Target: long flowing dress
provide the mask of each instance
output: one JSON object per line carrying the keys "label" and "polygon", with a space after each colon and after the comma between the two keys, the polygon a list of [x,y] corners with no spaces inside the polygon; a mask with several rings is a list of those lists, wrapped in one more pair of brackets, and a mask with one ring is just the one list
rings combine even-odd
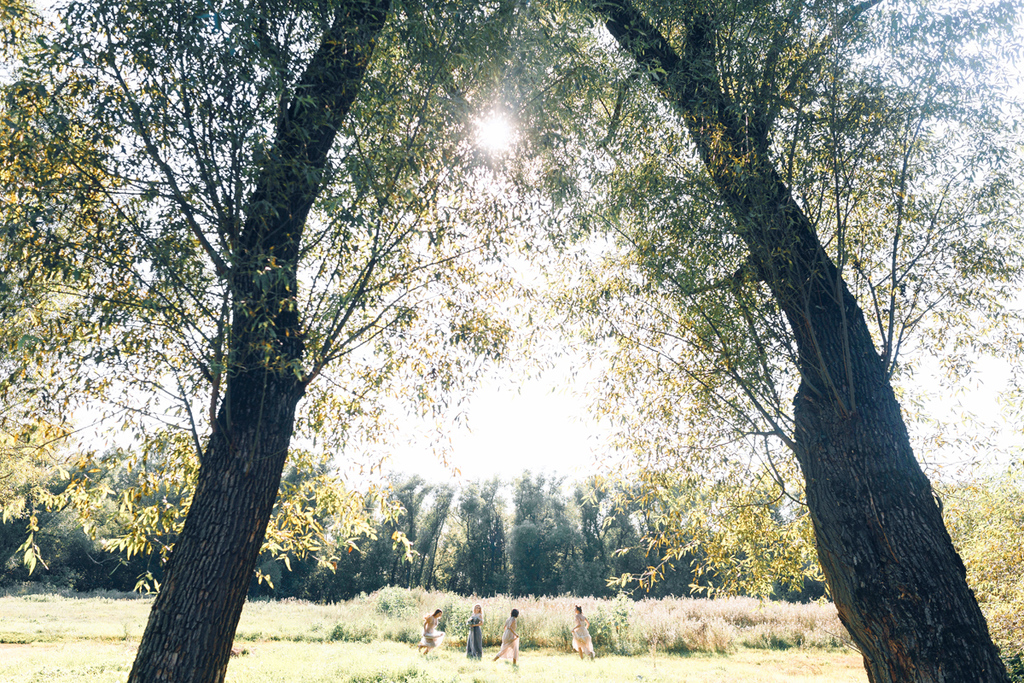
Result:
{"label": "long flowing dress", "polygon": [[513,632],[516,626],[516,618],[510,616],[505,622],[502,640],[501,647],[495,659],[507,659],[514,662],[518,659],[519,645],[519,639]]}
{"label": "long flowing dress", "polygon": [[432,649],[441,645],[445,637],[445,633],[441,631],[437,631],[438,617],[431,615],[425,618],[422,637],[419,646],[426,647],[427,653]]}
{"label": "long flowing dress", "polygon": [[467,623],[469,627],[468,631],[466,653],[468,658],[482,658],[482,630],[481,625],[483,616],[473,613]]}
{"label": "long flowing dress", "polygon": [[588,630],[588,622],[582,614],[577,613],[575,616],[575,626],[573,632],[572,646],[575,651],[594,658],[594,650],[592,640]]}

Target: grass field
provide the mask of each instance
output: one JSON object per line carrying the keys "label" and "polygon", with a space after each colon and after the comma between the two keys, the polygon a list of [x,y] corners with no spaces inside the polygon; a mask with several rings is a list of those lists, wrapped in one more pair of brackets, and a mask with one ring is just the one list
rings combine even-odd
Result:
{"label": "grass field", "polygon": [[[563,647],[524,642],[518,667],[489,661],[496,649],[490,644],[481,663],[464,658],[455,619],[449,627],[450,641],[439,651],[421,657],[411,641],[421,603],[442,605],[454,612],[453,597],[418,592],[411,618],[373,610],[375,595],[338,605],[316,605],[299,602],[257,602],[246,605],[236,642],[244,651],[229,665],[228,680],[238,683],[288,682],[375,683],[395,682],[440,683],[586,681],[699,682],[859,682],[867,680],[859,655],[846,649],[787,645],[766,626],[768,610],[763,606],[746,615],[739,614],[739,603],[695,601],[675,603],[637,603],[628,617],[655,621],[655,613],[676,614],[692,620],[701,603],[717,624],[731,608],[735,619],[761,634],[759,642],[776,642],[776,647],[748,647],[740,636],[726,643],[715,635],[706,651],[671,653],[656,638],[643,653],[615,654],[626,645],[609,642],[594,661],[582,661]],[[125,681],[152,602],[147,599],[92,597],[83,598],[44,594],[0,597],[0,681],[63,683],[73,681]],[[523,606],[522,628],[534,617],[534,641],[541,641],[558,631],[552,626],[538,628],[560,614],[569,598],[516,601]],[[613,610],[616,604],[586,606],[596,616],[601,609]],[[494,613],[504,610],[498,604],[484,605]],[[353,642],[351,624],[356,623],[356,639],[371,642]],[[807,613],[794,613],[807,622]],[[779,614],[791,615],[783,605]]]}

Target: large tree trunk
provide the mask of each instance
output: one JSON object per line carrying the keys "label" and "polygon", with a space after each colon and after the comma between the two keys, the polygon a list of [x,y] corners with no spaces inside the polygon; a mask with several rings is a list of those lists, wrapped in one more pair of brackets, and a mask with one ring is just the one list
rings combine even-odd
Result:
{"label": "large tree trunk", "polygon": [[[816,535],[819,558],[841,618],[859,646],[871,681],[1004,681],[1008,679],[973,595],[966,583],[965,570],[945,528],[930,485],[914,458],[898,404],[884,375],[883,364],[871,345],[851,340],[850,382],[836,386],[858,400],[852,409],[813,391],[807,381],[802,384],[796,400],[796,451],[806,480],[806,493]],[[812,318],[811,325],[824,358],[842,358],[845,334],[867,329],[858,310],[846,306],[854,330],[844,330],[835,303]],[[832,363],[832,374],[846,371],[837,363]]]}
{"label": "large tree trunk", "polygon": [[196,489],[184,529],[174,548],[171,564],[152,610],[131,674],[130,681],[222,681],[225,675],[233,639],[277,493],[292,431],[295,409],[302,392],[294,378],[271,377],[269,372],[255,372],[233,379],[221,413],[231,412],[232,430],[215,430],[205,451]]}
{"label": "large tree trunk", "polygon": [[133,682],[204,683],[224,681],[234,635],[277,494],[293,429],[296,407],[306,388],[301,376],[304,346],[296,300],[299,251],[305,220],[318,193],[332,143],[358,92],[389,7],[389,0],[355,0],[341,5],[277,123],[275,147],[261,167],[244,225],[234,244],[227,274],[233,303],[226,388],[200,467],[197,485],[181,536],[176,542],[161,591],[154,604],[129,680]]}
{"label": "large tree trunk", "polygon": [[1008,681],[1007,676],[944,525],[930,485],[913,454],[901,412],[860,308],[820,243],[810,223],[768,159],[768,130],[758,121],[742,121],[718,82],[713,18],[696,3],[689,12],[680,55],[628,0],[594,0],[594,7],[618,42],[644,67],[667,100],[683,116],[705,166],[734,217],[738,235],[748,247],[754,269],[784,311],[797,342],[802,382],[795,401],[795,450],[805,478],[807,501],[816,533],[819,558],[841,618],[863,654],[869,678],[876,683],[902,681]]}

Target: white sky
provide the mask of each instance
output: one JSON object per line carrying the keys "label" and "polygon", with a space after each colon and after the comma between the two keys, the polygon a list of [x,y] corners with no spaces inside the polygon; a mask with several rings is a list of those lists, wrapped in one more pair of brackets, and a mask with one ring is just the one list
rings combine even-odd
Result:
{"label": "white sky", "polygon": [[[411,447],[394,452],[386,467],[390,471],[406,474],[418,474],[431,481],[451,481],[455,483],[500,477],[508,481],[526,471],[565,475],[571,478],[580,478],[593,468],[595,451],[601,452],[607,430],[590,418],[586,399],[581,394],[589,377],[585,372],[573,377],[573,361],[566,361],[536,377],[523,380],[515,369],[483,383],[470,399],[465,409],[466,423],[453,428],[450,434],[450,467],[445,467],[428,449]],[[454,475],[451,468],[457,468],[460,472]]]}
{"label": "white sky", "polygon": [[[539,376],[523,380],[519,371],[513,368],[481,385],[464,407],[467,425],[453,427],[450,436],[450,467],[445,467],[428,447],[410,447],[393,452],[385,470],[403,474],[418,474],[433,482],[464,483],[498,476],[509,481],[525,471],[564,475],[571,479],[583,478],[597,469],[595,457],[608,456],[605,441],[609,429],[590,418],[585,384],[597,375],[597,369],[580,369],[583,362],[568,355],[560,364]],[[932,425],[908,419],[915,408],[903,399],[908,426],[915,438],[915,451],[931,477],[958,478],[971,473],[976,465],[988,470],[1004,468],[1012,458],[1020,461],[1024,452],[1024,431],[1005,413],[997,395],[1006,385],[1009,369],[1005,363],[983,359],[967,381],[952,390],[939,385],[937,362],[924,362],[916,377],[930,394],[919,413],[942,425],[940,447],[933,438],[940,435]]]}

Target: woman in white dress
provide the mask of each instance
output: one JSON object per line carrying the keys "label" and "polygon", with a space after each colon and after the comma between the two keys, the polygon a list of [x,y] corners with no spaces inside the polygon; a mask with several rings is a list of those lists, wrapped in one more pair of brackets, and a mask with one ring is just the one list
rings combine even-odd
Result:
{"label": "woman in white dress", "polygon": [[440,617],[443,613],[441,609],[436,609],[433,613],[424,617],[423,622],[423,633],[418,647],[421,652],[427,653],[434,648],[441,645],[445,636],[445,632],[437,630],[437,625]]}
{"label": "woman in white dress", "polygon": [[573,636],[572,645],[573,649],[579,653],[581,659],[583,659],[585,654],[594,659],[594,651],[591,637],[589,633],[589,621],[583,616],[581,606],[577,605],[575,609],[575,613],[574,617],[575,625],[572,630]]}
{"label": "woman in white dress", "polygon": [[517,661],[519,648],[519,637],[515,629],[519,612],[517,609],[512,609],[510,617],[506,620],[502,637],[501,647],[498,653],[492,661],[496,661],[501,658],[507,659],[511,659],[513,665],[517,665]]}

